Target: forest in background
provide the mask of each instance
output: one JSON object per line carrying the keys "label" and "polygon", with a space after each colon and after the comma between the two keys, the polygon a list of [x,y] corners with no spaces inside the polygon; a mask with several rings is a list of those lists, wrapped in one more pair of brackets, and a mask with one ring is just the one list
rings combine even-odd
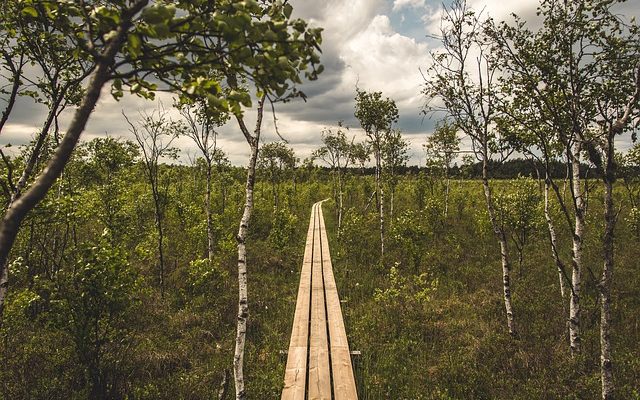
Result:
{"label": "forest in background", "polygon": [[[49,109],[31,143],[15,152],[1,149],[0,182],[3,204],[0,225],[0,397],[5,398],[149,399],[164,398],[277,398],[282,388],[285,349],[291,325],[306,222],[311,204],[328,197],[327,222],[351,348],[362,352],[354,361],[361,398],[451,399],[456,398],[639,398],[637,241],[640,237],[640,145],[636,143],[640,117],[640,26],[616,13],[617,0],[564,1],[540,0],[540,26],[532,29],[516,15],[508,22],[493,21],[461,0],[443,8],[441,31],[422,77],[423,115],[440,120],[423,145],[427,163],[424,168],[408,167],[408,143],[396,125],[399,118],[396,102],[376,91],[355,87],[354,115],[366,137],[355,139],[341,121],[317,133],[323,142],[302,164],[286,141],[262,142],[263,120],[278,103],[307,98],[299,86],[321,76],[322,30],[292,16],[293,8],[287,1],[65,1],[31,0],[2,3],[2,110],[0,133],[13,116],[17,98],[27,97]],[[80,138],[100,97],[108,93],[118,101],[126,93],[153,100],[157,91],[175,95],[173,107],[137,115],[122,111],[135,142],[107,137],[82,143]],[[217,141],[222,125],[236,124],[250,151],[246,168],[231,167]],[[190,137],[198,151],[189,165],[177,165],[178,149],[171,146],[178,137]],[[623,139],[633,146],[623,154],[618,147]],[[61,117],[65,110],[73,115],[67,123]],[[464,136],[471,148],[460,148]]]}

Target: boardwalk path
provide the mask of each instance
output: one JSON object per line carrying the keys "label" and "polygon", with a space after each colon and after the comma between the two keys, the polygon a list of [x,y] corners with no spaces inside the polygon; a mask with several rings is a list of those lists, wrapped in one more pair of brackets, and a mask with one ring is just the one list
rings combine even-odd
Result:
{"label": "boardwalk path", "polygon": [[312,208],[293,324],[284,381],[284,387],[281,399],[286,400],[324,399],[349,400],[357,400],[357,395],[354,377],[344,323],[332,268],[331,260],[321,204],[319,201]]}

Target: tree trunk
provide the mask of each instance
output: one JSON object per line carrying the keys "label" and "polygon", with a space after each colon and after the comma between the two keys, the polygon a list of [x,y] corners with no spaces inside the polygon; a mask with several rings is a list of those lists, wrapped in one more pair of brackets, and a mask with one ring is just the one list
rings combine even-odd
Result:
{"label": "tree trunk", "polygon": [[151,184],[156,186],[153,190],[154,203],[155,211],[155,223],[158,235],[158,239],[157,244],[159,260],[159,277],[160,281],[161,297],[164,298],[165,288],[165,264],[163,244],[164,238],[164,234],[162,222],[162,214],[159,196],[157,189],[157,180],[155,183]]}
{"label": "tree trunk", "polygon": [[575,214],[575,219],[574,232],[572,242],[572,273],[571,282],[572,288],[570,300],[569,319],[569,334],[570,346],[572,354],[576,354],[580,352],[581,343],[580,330],[580,302],[582,275],[582,270],[583,238],[585,226],[585,203],[580,182],[580,156],[581,146],[579,142],[576,142],[571,151],[571,159],[570,163],[571,173],[571,189],[574,200]]}
{"label": "tree trunk", "polygon": [[390,198],[390,217],[393,222],[394,212],[394,205],[395,191],[395,187],[391,187],[390,190],[391,191]]}
{"label": "tree trunk", "polygon": [[[90,78],[83,98],[80,105],[76,110],[67,131],[46,167],[31,186],[11,207],[7,209],[0,223],[0,276],[4,278],[8,276],[7,265],[9,254],[19,230],[21,223],[29,211],[33,209],[45,196],[68,162],[82,132],[100,96],[101,89],[109,78],[110,69],[116,54],[119,50],[131,25],[131,18],[147,5],[148,0],[139,0],[130,7],[127,14],[116,31],[116,35],[111,41],[96,64],[95,70]],[[6,283],[0,286],[0,318],[7,292]]]}
{"label": "tree trunk", "polygon": [[375,155],[376,159],[376,195],[378,198],[378,203],[380,228],[381,248],[381,261],[384,257],[385,243],[384,216],[384,193],[383,188],[381,184],[381,157],[379,148],[378,148]]}
{"label": "tree trunk", "polygon": [[262,97],[259,103],[256,127],[253,137],[248,131],[241,116],[235,116],[251,149],[251,154],[247,172],[245,201],[243,214],[240,223],[237,237],[238,249],[238,302],[237,329],[233,363],[236,400],[245,400],[246,396],[243,366],[247,324],[249,313],[248,304],[246,240],[248,232],[250,219],[253,209],[255,177],[255,171],[259,148],[259,142],[265,97]]}
{"label": "tree trunk", "polygon": [[207,224],[207,241],[208,259],[211,264],[214,256],[214,238],[213,231],[212,210],[211,203],[212,171],[212,167],[211,163],[208,159],[207,162],[206,185],[205,201]]}
{"label": "tree trunk", "polygon": [[608,400],[613,399],[614,392],[611,340],[611,287],[614,263],[614,231],[616,219],[613,201],[613,184],[612,180],[605,176],[604,211],[605,229],[603,237],[603,246],[604,266],[599,286],[601,311],[600,338],[601,354],[600,358],[601,362],[601,370],[602,400]]}
{"label": "tree trunk", "polygon": [[342,224],[343,208],[343,182],[342,175],[339,171],[338,180],[339,191],[338,196],[338,233],[340,233]]}
{"label": "tree trunk", "polygon": [[2,268],[0,279],[0,324],[2,320],[4,300],[8,291],[9,280],[8,273],[8,268],[6,260]]}
{"label": "tree trunk", "polygon": [[605,227],[603,237],[603,252],[604,264],[601,279],[598,286],[600,293],[601,315],[600,333],[601,355],[601,372],[602,400],[610,400],[614,398],[613,368],[611,342],[611,296],[614,262],[614,254],[615,226],[618,219],[614,209],[613,186],[616,179],[615,150],[615,137],[623,132],[640,97],[640,62],[636,66],[635,83],[635,91],[628,103],[622,117],[617,120],[610,126],[604,151],[606,160],[606,165],[604,169],[604,217]]}
{"label": "tree trunk", "polygon": [[275,180],[273,180],[272,183],[272,187],[273,203],[273,207],[277,210],[278,206],[278,203],[276,185]]}
{"label": "tree trunk", "polygon": [[447,174],[446,180],[445,193],[445,202],[444,217],[446,221],[446,219],[448,215],[449,197],[450,187],[450,179]]}
{"label": "tree trunk", "polygon": [[223,373],[222,381],[221,381],[218,392],[218,400],[224,400],[225,397],[228,389],[229,379],[229,372],[226,368]]}
{"label": "tree trunk", "polygon": [[251,145],[251,156],[247,174],[245,204],[237,238],[238,244],[238,273],[239,295],[236,340],[234,358],[234,375],[236,390],[236,397],[238,400],[245,399],[246,395],[244,385],[243,364],[247,322],[248,318],[248,302],[247,279],[246,250],[246,239],[249,226],[249,221],[253,208],[253,194],[255,179],[255,168],[258,151],[258,144],[256,143]]}
{"label": "tree trunk", "polygon": [[558,251],[556,231],[549,211],[549,198],[550,180],[547,170],[545,179],[544,198],[544,214],[547,225],[551,248],[551,252],[558,271],[559,283],[561,297],[564,299],[566,290],[565,287],[564,266],[560,258]]}
{"label": "tree trunk", "polygon": [[503,295],[504,303],[507,319],[507,325],[508,331],[511,336],[516,336],[516,332],[514,318],[511,295],[510,278],[511,268],[509,259],[507,238],[504,231],[497,223],[491,190],[488,177],[488,161],[485,153],[483,156],[482,179],[483,186],[487,207],[493,230],[498,240],[500,246],[503,284]]}

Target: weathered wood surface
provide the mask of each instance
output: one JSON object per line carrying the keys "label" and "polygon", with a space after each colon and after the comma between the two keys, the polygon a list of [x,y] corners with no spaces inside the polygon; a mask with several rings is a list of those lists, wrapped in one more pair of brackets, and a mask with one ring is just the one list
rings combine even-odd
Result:
{"label": "weathered wood surface", "polygon": [[331,261],[329,246],[321,205],[318,201],[312,208],[293,324],[282,395],[282,400],[304,400],[308,399],[321,400],[357,400],[357,395],[349,348]]}
{"label": "weathered wood surface", "polygon": [[304,399],[306,387],[309,329],[311,276],[315,221],[316,217],[315,212],[317,205],[313,205],[306,242],[300,281],[288,355],[282,399]]}
{"label": "weathered wood surface", "polygon": [[320,231],[320,239],[322,246],[322,260],[326,298],[326,304],[330,342],[331,365],[332,369],[334,399],[339,400],[346,400],[357,399],[355,382],[344,322],[341,310],[340,302],[334,277],[325,225],[321,206],[319,211]]}

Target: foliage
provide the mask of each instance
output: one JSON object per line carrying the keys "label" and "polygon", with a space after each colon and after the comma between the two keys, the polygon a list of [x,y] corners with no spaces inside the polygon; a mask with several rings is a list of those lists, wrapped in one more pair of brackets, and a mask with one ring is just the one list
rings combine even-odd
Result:
{"label": "foliage", "polygon": [[271,184],[272,188],[273,203],[273,207],[277,209],[279,205],[279,184],[288,177],[292,175],[295,167],[299,160],[295,155],[293,149],[284,142],[272,142],[264,145],[260,150],[257,168],[264,173]]}
{"label": "foliage", "polygon": [[[358,89],[356,97],[356,108],[355,115],[365,132],[373,139],[373,136],[377,135],[390,129],[392,124],[398,121],[398,110],[394,101],[388,98],[382,99],[382,92],[368,92]],[[379,144],[374,145],[379,146]]]}
{"label": "foliage", "polygon": [[460,148],[460,139],[457,134],[457,127],[449,122],[445,121],[437,124],[433,134],[427,137],[427,141],[423,146],[427,160],[426,165],[430,172],[444,174],[445,178],[449,176],[449,172]]}
{"label": "foliage", "polygon": [[391,130],[388,134],[382,146],[382,151],[383,169],[386,173],[386,178],[393,191],[397,185],[398,172],[400,168],[404,167],[409,160],[409,141],[403,138],[400,130]]}
{"label": "foliage", "polygon": [[528,178],[519,178],[511,182],[510,188],[495,196],[495,204],[499,222],[503,228],[510,236],[518,251],[520,268],[522,267],[524,247],[531,241],[530,235],[545,231],[544,223],[543,206],[539,187],[537,182]]}

